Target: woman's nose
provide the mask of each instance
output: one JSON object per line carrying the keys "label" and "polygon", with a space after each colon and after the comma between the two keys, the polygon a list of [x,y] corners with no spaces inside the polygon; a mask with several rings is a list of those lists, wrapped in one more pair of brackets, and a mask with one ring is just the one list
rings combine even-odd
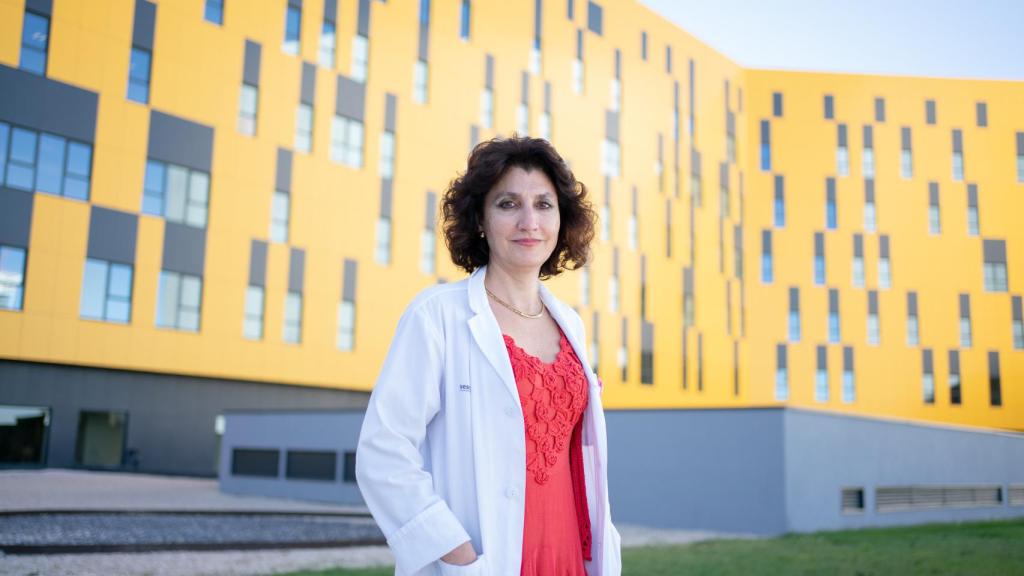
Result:
{"label": "woman's nose", "polygon": [[525,230],[531,230],[537,227],[538,216],[536,211],[533,207],[527,206],[521,211],[519,219],[519,228]]}

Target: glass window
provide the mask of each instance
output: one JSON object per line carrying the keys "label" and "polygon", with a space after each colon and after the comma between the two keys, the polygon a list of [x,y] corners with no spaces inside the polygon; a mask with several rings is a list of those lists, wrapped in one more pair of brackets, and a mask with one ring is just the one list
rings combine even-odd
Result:
{"label": "glass window", "polygon": [[970,348],[972,344],[971,321],[969,316],[961,316],[959,322],[960,344],[960,348]]}
{"label": "glass window", "polygon": [[75,463],[80,466],[110,468],[116,468],[122,466],[125,460],[125,443],[127,431],[127,412],[106,412],[82,411],[79,416],[75,457]]}
{"label": "glass window", "polygon": [[21,47],[20,68],[41,76],[46,74],[49,26],[50,22],[49,18],[32,12],[26,11],[24,15],[24,23]]}
{"label": "glass window", "polygon": [[254,136],[256,132],[257,113],[258,101],[258,88],[252,85],[243,83],[241,88],[239,105],[238,130],[242,134],[250,136]]}
{"label": "glass window", "polygon": [[80,310],[80,317],[87,319],[121,323],[128,323],[130,319],[132,280],[132,266],[109,262],[103,260],[88,258],[85,265]]}
{"label": "glass window", "polygon": [[283,341],[290,343],[299,343],[301,339],[302,303],[302,294],[295,292],[288,292],[286,296],[284,310]]}
{"label": "glass window", "polygon": [[830,313],[828,319],[828,325],[829,343],[838,343],[840,340],[840,321],[838,313]]}
{"label": "glass window", "polygon": [[0,422],[4,422],[0,429],[0,465],[7,466],[45,465],[46,448],[50,425],[50,409],[44,407],[9,405],[0,405]]}
{"label": "glass window", "polygon": [[205,173],[197,171],[190,171],[189,178],[189,187],[186,211],[185,223],[191,226],[199,228],[205,228],[207,223],[209,191],[209,176]]}
{"label": "glass window", "polygon": [[828,198],[826,205],[826,228],[833,230],[837,228],[837,207],[834,199]]}
{"label": "glass window", "polygon": [[313,116],[313,110],[311,105],[304,103],[300,103],[297,108],[294,144],[296,150],[305,153],[310,153],[312,144]]}
{"label": "glass window", "polygon": [[23,306],[23,300],[25,277],[25,270],[26,250],[22,248],[4,245],[0,245],[0,309],[13,310],[21,310]]}
{"label": "glass window", "polygon": [[148,160],[146,166],[142,211],[145,213],[159,216],[163,214],[166,166],[161,162]]}
{"label": "glass window", "polygon": [[7,186],[33,192],[35,188],[34,178],[36,170],[36,157],[38,137],[36,132],[15,127],[12,132],[9,161],[7,169],[6,182]]}
{"label": "glass window", "polygon": [[984,287],[985,291],[1004,292],[1008,290],[1007,266],[1005,262],[985,262],[983,266],[983,273]]}
{"label": "glass window", "polygon": [[582,306],[590,306],[590,274],[589,267],[584,266],[580,271],[580,302]]}
{"label": "glass window", "polygon": [[869,345],[879,345],[880,335],[879,318],[877,314],[869,314],[867,318],[867,340]]}
{"label": "glass window", "polygon": [[148,103],[150,79],[151,53],[147,50],[137,47],[132,47],[130,59],[129,76],[127,98],[144,104]]}
{"label": "glass window", "polygon": [[540,115],[538,126],[539,136],[544,139],[550,141],[552,136],[552,119],[550,113],[545,112]]}
{"label": "glass window", "polygon": [[530,72],[535,75],[540,74],[541,62],[541,52],[538,39],[535,39],[533,48],[531,49],[529,65]]}
{"label": "glass window", "polygon": [[480,102],[480,122],[483,128],[488,129],[492,128],[493,122],[493,90],[486,88],[484,88],[481,93]]}
{"label": "glass window", "polygon": [[619,283],[618,278],[614,276],[609,276],[609,311],[613,313],[618,312],[619,290]]}
{"label": "glass window", "polygon": [[517,107],[517,131],[520,136],[527,136],[529,133],[529,113],[528,106],[521,102]]}
{"label": "glass window", "polygon": [[875,165],[874,152],[873,148],[866,148],[863,150],[862,163],[862,167],[863,177],[867,179],[873,179],[875,176]]}
{"label": "glass window", "polygon": [[941,234],[941,226],[940,209],[938,205],[933,204],[929,206],[929,232],[932,234]]}
{"label": "glass window", "polygon": [[891,287],[891,273],[890,260],[887,258],[883,258],[878,261],[878,283],[880,288],[887,289]]}
{"label": "glass window", "polygon": [[1011,300],[1012,314],[1012,333],[1013,347],[1016,349],[1024,349],[1024,315],[1021,296],[1013,296]]}
{"label": "glass window", "polygon": [[351,78],[359,82],[365,82],[367,77],[368,67],[368,38],[358,34],[353,38],[352,51]]}
{"label": "glass window", "polygon": [[428,82],[429,70],[427,62],[418,59],[414,65],[413,100],[421,105],[427,102],[428,88]]}
{"label": "glass window", "polygon": [[460,14],[460,38],[467,41],[470,37],[471,13],[471,4],[470,0],[462,0]]}
{"label": "glass window", "polygon": [[324,20],[322,27],[318,55],[318,62],[322,67],[333,69],[335,64],[335,56],[337,43],[336,26],[334,22]]}
{"label": "glass window", "polygon": [[582,94],[584,87],[584,71],[582,59],[575,59],[573,62],[573,86],[575,94]]}
{"label": "glass window", "polygon": [[843,371],[842,392],[842,398],[844,403],[852,403],[855,399],[855,382],[854,373],[851,371]]}
{"label": "glass window", "polygon": [[824,285],[825,281],[825,260],[824,256],[819,255],[814,257],[814,280],[816,285]]}
{"label": "glass window", "polygon": [[771,253],[766,252],[762,254],[762,281],[766,283],[771,283],[773,280],[773,261]]}
{"label": "glass window", "polygon": [[913,169],[912,152],[907,149],[901,150],[901,177],[905,179],[911,179],[913,176]]}
{"label": "glass window", "polygon": [[219,25],[223,25],[223,0],[206,0],[204,17],[206,21]]}
{"label": "glass window", "polygon": [[785,226],[785,203],[783,195],[777,190],[774,199],[773,207],[774,223],[775,227],[780,228]]}
{"label": "glass window", "polygon": [[72,141],[68,141],[67,160],[63,189],[63,196],[84,200],[88,200],[90,184],[92,146]]}
{"label": "glass window", "polygon": [[907,342],[908,346],[914,347],[919,344],[919,318],[915,315],[908,315],[906,326],[907,332]]}
{"label": "glass window", "polygon": [[156,323],[158,327],[172,328],[185,331],[199,331],[202,280],[200,277],[168,271],[161,271],[158,292],[157,316]]}
{"label": "glass window", "polygon": [[65,163],[66,140],[61,137],[43,133],[39,139],[39,152],[38,169],[35,188],[40,191],[60,195]]}
{"label": "glass window", "polygon": [[271,241],[284,243],[288,241],[289,233],[290,207],[290,197],[286,192],[275,191],[272,196],[272,200],[270,224],[270,232],[269,236]]}
{"label": "glass window", "polygon": [[974,206],[969,206],[967,212],[967,226],[969,235],[976,236],[979,234],[979,215],[978,208]]}
{"label": "glass window", "polygon": [[611,218],[610,207],[607,202],[601,205],[600,211],[601,233],[601,241],[606,242],[610,240],[610,232]]}
{"label": "glass window", "polygon": [[379,144],[380,153],[379,164],[379,170],[381,178],[386,179],[393,179],[394,175],[395,147],[395,136],[393,132],[385,131],[381,133]]}
{"label": "glass window", "polygon": [[862,257],[854,257],[852,264],[853,272],[852,271],[853,276],[852,281],[853,286],[859,288],[864,286],[864,262]]}
{"label": "glass window", "polygon": [[815,400],[818,402],[827,402],[829,399],[828,376],[828,371],[820,368],[816,372],[815,395]]}
{"label": "glass window", "polygon": [[790,310],[788,318],[788,337],[791,342],[798,342],[801,337],[801,329],[800,314],[798,310]]}
{"label": "glass window", "polygon": [[837,148],[836,158],[837,162],[837,175],[841,177],[846,177],[849,173],[849,152],[847,146],[841,146]]}
{"label": "glass window", "polygon": [[338,305],[337,322],[338,327],[336,338],[336,346],[339,350],[346,351],[350,351],[354,349],[354,334],[355,312],[355,306],[354,302],[347,300],[342,300]]}
{"label": "glass window", "polygon": [[954,152],[952,159],[953,172],[952,175],[954,181],[962,181],[964,177],[964,169],[963,154],[959,152]]}
{"label": "glass window", "polygon": [[296,56],[299,52],[299,45],[301,25],[301,10],[296,6],[289,4],[286,10],[285,37],[283,47],[284,52]]}
{"label": "glass window", "polygon": [[436,267],[436,236],[433,230],[426,229],[421,232],[421,247],[420,270],[426,274],[434,274]]}
{"label": "glass window", "polygon": [[376,229],[376,240],[375,259],[378,264],[385,265],[389,264],[391,259],[391,219],[386,217],[382,217],[378,219]]}
{"label": "glass window", "polygon": [[363,153],[363,125],[360,121],[342,116],[335,116],[332,122],[331,147],[330,157],[332,161],[354,168],[362,167]]}
{"label": "glass window", "polygon": [[876,205],[872,202],[866,202],[864,208],[864,227],[867,232],[874,232],[876,229]]}
{"label": "glass window", "polygon": [[928,404],[934,404],[935,399],[934,376],[932,373],[924,373],[922,377],[923,401]]}
{"label": "glass window", "polygon": [[243,324],[243,336],[248,339],[253,340],[260,340],[263,336],[264,293],[264,287],[251,285],[247,287],[245,305],[245,316]]}
{"label": "glass window", "polygon": [[770,123],[766,120],[761,120],[760,156],[761,162],[760,163],[762,171],[771,171],[771,156],[770,133]]}
{"label": "glass window", "polygon": [[8,150],[7,149],[10,131],[10,127],[7,123],[0,122],[0,182],[4,182],[5,167],[6,167],[8,155]]}
{"label": "glass window", "polygon": [[172,165],[168,165],[167,174],[167,181],[165,211],[164,215],[169,221],[180,222],[184,221],[186,203],[188,192],[188,169],[180,166]]}

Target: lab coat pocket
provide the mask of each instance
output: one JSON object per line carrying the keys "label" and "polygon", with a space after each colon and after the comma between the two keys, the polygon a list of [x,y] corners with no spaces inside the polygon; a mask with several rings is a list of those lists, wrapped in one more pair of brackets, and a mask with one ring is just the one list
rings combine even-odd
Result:
{"label": "lab coat pocket", "polygon": [[443,576],[486,576],[485,565],[485,559],[483,554],[480,554],[475,561],[467,565],[456,565],[447,563],[442,560],[438,560],[438,564],[440,568],[440,574]]}

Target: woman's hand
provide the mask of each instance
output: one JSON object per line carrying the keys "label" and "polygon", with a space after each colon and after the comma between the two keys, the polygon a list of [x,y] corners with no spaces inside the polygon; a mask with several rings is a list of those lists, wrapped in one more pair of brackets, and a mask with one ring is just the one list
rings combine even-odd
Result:
{"label": "woman's hand", "polygon": [[477,560],[477,554],[469,541],[462,544],[441,558],[442,561],[448,564],[461,566],[471,564]]}

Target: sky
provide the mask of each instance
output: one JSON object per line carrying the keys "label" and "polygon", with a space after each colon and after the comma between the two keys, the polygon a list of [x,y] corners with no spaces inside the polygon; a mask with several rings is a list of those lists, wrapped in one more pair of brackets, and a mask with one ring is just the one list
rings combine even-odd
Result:
{"label": "sky", "polygon": [[644,4],[744,67],[757,68],[937,77],[1024,80],[1024,0],[639,0]]}

